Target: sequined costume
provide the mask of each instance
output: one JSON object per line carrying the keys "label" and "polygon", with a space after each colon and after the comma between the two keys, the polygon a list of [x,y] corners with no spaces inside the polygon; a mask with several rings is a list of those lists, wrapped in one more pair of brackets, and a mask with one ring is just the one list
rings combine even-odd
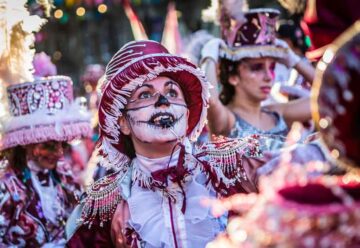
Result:
{"label": "sequined costume", "polygon": [[232,138],[240,138],[255,134],[261,135],[263,137],[262,141],[263,149],[266,150],[276,150],[282,147],[283,143],[288,132],[288,127],[283,117],[279,115],[279,114],[275,112],[271,112],[265,109],[262,110],[262,111],[272,116],[276,122],[276,125],[272,129],[268,130],[262,130],[255,127],[250,124],[243,119],[238,115],[234,113],[236,120],[234,125],[230,132],[229,137]]}
{"label": "sequined costume", "polygon": [[45,244],[50,242],[57,243],[61,246],[65,245],[64,234],[65,224],[67,219],[77,202],[80,191],[78,185],[74,183],[72,176],[71,169],[66,163],[59,162],[56,170],[48,171],[45,173],[31,171],[27,166],[23,171],[11,168],[1,171],[0,178],[0,247],[40,247]]}

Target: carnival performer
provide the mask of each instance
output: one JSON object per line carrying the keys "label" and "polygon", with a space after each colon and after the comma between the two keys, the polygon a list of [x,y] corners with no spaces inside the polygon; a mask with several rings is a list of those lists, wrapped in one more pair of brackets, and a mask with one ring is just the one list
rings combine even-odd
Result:
{"label": "carnival performer", "polygon": [[[360,247],[360,235],[358,231],[360,223],[359,209],[360,199],[360,138],[358,134],[360,110],[360,97],[355,93],[359,91],[360,69],[360,21],[357,21],[353,26],[329,45],[317,67],[313,98],[314,116],[319,129],[323,149],[315,153],[322,154],[326,159],[319,163],[318,161],[291,160],[291,153],[283,155],[279,167],[270,176],[260,177],[260,195],[254,196],[237,195],[217,205],[216,209],[239,211],[242,215],[230,221],[227,234],[219,237],[208,247],[329,247]],[[333,174],[334,165],[342,170],[342,174]]]}
{"label": "carnival performer", "polygon": [[39,247],[46,244],[64,245],[64,228],[66,220],[77,202],[77,197],[80,193],[80,188],[74,183],[71,168],[63,159],[63,142],[85,137],[91,136],[91,130],[89,116],[84,115],[79,107],[72,104],[72,83],[69,77],[55,76],[37,80],[33,82],[13,85],[8,88],[8,93],[10,101],[11,116],[4,123],[4,131],[1,141],[1,157],[5,169],[1,171],[0,180],[0,191],[1,207],[0,214],[1,220],[0,224],[1,236],[0,244],[7,246],[14,245],[18,247]]}
{"label": "carnival performer", "polygon": [[236,192],[257,192],[256,183],[256,170],[262,163],[259,157],[258,142],[254,137],[230,140],[221,138],[215,142],[193,148],[190,142],[196,140],[205,123],[209,93],[208,89],[209,85],[202,73],[198,68],[183,58],[169,54],[163,46],[153,41],[138,41],[127,43],[117,52],[106,67],[105,80],[101,88],[102,94],[99,107],[100,136],[98,149],[101,163],[106,167],[115,169],[115,173],[108,175],[94,183],[73,213],[67,224],[68,247],[203,247],[221,231],[225,222],[212,217],[208,208],[201,205],[201,199],[230,195]]}
{"label": "carnival performer", "polygon": [[63,143],[76,138],[91,136],[90,118],[77,105],[72,103],[73,96],[71,79],[65,76],[35,77],[32,73],[33,51],[29,46],[34,37],[32,32],[39,29],[33,26],[42,22],[38,16],[31,16],[25,7],[26,1],[12,1],[0,3],[1,11],[5,11],[6,15],[1,14],[1,37],[5,44],[0,51],[1,86],[8,85],[7,90],[8,102],[0,102],[6,106],[6,114],[1,116],[0,157],[0,247],[64,247],[65,243],[64,234],[66,220],[77,202],[76,198],[79,193],[79,187],[73,182],[71,167],[63,161]]}
{"label": "carnival performer", "polygon": [[[279,145],[278,140],[280,141],[287,135],[289,125],[296,121],[304,122],[311,118],[309,97],[287,103],[275,104],[264,107],[260,104],[269,96],[274,79],[274,69],[277,62],[282,63],[290,68],[295,67],[304,78],[309,81],[313,81],[314,71],[313,67],[300,59],[288,46],[286,42],[275,39],[275,24],[279,11],[272,9],[251,9],[247,11],[238,11],[244,8],[241,1],[225,1],[220,1],[221,15],[220,20],[223,39],[216,38],[208,42],[202,49],[202,65],[207,77],[214,87],[212,87],[208,116],[210,130],[213,134],[234,137],[242,137],[252,134],[268,135],[273,141],[267,149],[276,149]],[[218,81],[221,81],[221,93],[219,93]]]}

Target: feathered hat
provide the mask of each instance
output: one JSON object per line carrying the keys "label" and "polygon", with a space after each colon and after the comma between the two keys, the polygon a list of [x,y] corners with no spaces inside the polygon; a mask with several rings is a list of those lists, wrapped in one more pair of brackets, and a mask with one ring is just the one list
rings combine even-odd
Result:
{"label": "feathered hat", "polygon": [[121,132],[118,122],[119,117],[121,117],[128,98],[131,94],[133,90],[140,86],[145,82],[160,76],[165,76],[171,78],[179,84],[182,90],[189,109],[189,118],[188,122],[187,137],[194,142],[202,130],[205,123],[206,117],[209,94],[209,85],[204,76],[202,71],[184,58],[172,55],[160,44],[154,41],[147,40],[141,41],[130,42],[123,46],[113,57],[107,65],[104,80],[100,86],[101,94],[101,98],[99,108],[99,116],[100,136],[98,146],[99,151],[102,156],[100,163],[107,168],[112,167],[122,167],[128,160],[128,154],[124,154],[124,136]]}
{"label": "feathered hat", "polygon": [[[253,58],[266,57],[283,58],[286,52],[285,48],[282,48],[275,45],[276,21],[279,14],[279,10],[267,8],[249,9],[248,10],[246,1],[242,0],[220,0],[217,4],[214,0],[213,2],[218,6],[212,7],[213,10],[217,8],[218,20],[220,24],[222,39],[226,42],[227,46],[220,49],[220,57],[234,61],[238,61],[244,58]],[[205,15],[209,21],[209,13],[205,11]]]}
{"label": "feathered hat", "polygon": [[79,106],[73,102],[72,82],[70,78],[62,76],[39,77],[33,74],[34,70],[33,66],[34,52],[31,48],[34,42],[34,32],[39,30],[44,21],[37,16],[31,16],[25,7],[26,1],[14,0],[9,1],[0,1],[1,21],[1,41],[0,60],[1,86],[7,86],[7,91],[8,101],[4,100],[2,103],[6,112],[1,119],[1,131],[0,150],[4,150],[10,148],[20,145],[26,145],[54,140],[61,141],[68,141],[73,139],[91,135],[91,130],[88,114]]}

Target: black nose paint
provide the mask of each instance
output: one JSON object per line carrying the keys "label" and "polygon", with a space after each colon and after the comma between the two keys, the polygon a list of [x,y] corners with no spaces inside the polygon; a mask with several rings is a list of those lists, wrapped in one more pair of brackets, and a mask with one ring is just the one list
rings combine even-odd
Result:
{"label": "black nose paint", "polygon": [[155,107],[159,107],[164,105],[165,106],[170,106],[170,103],[166,97],[160,94],[160,95],[156,103],[155,102]]}

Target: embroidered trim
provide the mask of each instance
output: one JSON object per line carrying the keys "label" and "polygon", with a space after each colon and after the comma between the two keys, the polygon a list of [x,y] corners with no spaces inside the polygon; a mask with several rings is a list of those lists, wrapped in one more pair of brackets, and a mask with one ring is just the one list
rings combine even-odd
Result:
{"label": "embroidered trim", "polygon": [[[78,221],[86,225],[89,225],[89,229],[96,218],[100,219],[100,225],[102,228],[104,223],[111,220],[117,206],[122,199],[121,194],[121,190],[119,187],[119,181],[121,181],[126,173],[119,171],[102,178],[94,183],[87,191],[87,197],[82,201],[83,207],[80,219]],[[127,163],[127,169],[129,166]]]}

